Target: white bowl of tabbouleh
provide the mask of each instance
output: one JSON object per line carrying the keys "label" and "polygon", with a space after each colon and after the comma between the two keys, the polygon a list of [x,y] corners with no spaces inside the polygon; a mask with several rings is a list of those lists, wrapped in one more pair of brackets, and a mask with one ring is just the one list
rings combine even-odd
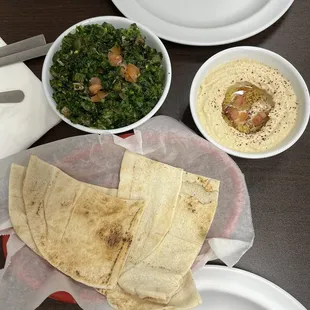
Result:
{"label": "white bowl of tabbouleh", "polygon": [[68,29],[57,38],[51,47],[45,59],[42,72],[42,81],[45,94],[51,107],[60,118],[73,127],[87,132],[100,134],[108,132],[115,134],[128,131],[142,124],[154,115],[165,101],[171,84],[171,65],[169,56],[165,47],[159,38],[152,32],[144,26],[125,18],[113,16],[102,16],[88,19],[78,23]]}
{"label": "white bowl of tabbouleh", "polygon": [[252,47],[235,47],[221,52],[208,59],[197,72],[192,83],[190,94],[190,106],[192,115],[196,125],[203,136],[219,148],[232,155],[244,158],[264,158],[276,155],[290,148],[302,135],[309,121],[310,106],[309,93],[305,82],[295,67],[282,57],[275,53],[262,48]]}

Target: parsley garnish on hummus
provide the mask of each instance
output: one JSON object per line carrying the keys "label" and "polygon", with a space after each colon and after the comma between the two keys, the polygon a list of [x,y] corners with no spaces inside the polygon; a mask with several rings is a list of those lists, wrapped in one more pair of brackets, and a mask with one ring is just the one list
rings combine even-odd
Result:
{"label": "parsley garnish on hummus", "polygon": [[54,91],[53,97],[57,104],[57,109],[65,116],[73,122],[89,127],[104,129],[112,129],[126,126],[135,122],[149,113],[158,101],[162,94],[165,80],[165,74],[162,64],[162,54],[147,45],[137,26],[133,24],[127,29],[116,29],[111,24],[105,23],[101,25],[96,24],[76,27],[76,33],[71,33],[64,37],[60,50],[55,53],[50,71],[53,78],[50,82]]}

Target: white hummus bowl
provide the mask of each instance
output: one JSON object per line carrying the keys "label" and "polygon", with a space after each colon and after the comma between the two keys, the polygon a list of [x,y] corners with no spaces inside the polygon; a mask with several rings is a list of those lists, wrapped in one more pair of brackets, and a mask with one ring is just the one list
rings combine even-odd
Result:
{"label": "white hummus bowl", "polygon": [[[266,49],[255,47],[237,47],[228,49],[218,53],[209,59],[200,67],[193,80],[190,92],[190,106],[192,115],[195,123],[202,135],[213,144],[227,153],[234,156],[252,159],[265,158],[273,156],[285,151],[293,145],[302,135],[309,121],[310,107],[310,101],[308,88],[303,78],[294,66],[285,59],[279,55]],[[201,123],[197,113],[198,95],[200,87],[205,77],[208,75],[209,71],[214,69],[219,65],[242,58],[249,58],[279,70],[282,75],[291,82],[295,93],[297,97],[298,107],[298,114],[295,126],[294,127],[286,138],[280,143],[272,148],[265,151],[257,152],[242,152],[231,149],[224,146],[220,142],[209,135],[206,129]]]}
{"label": "white hummus bowl", "polygon": [[[141,125],[152,117],[159,109],[163,104],[169,91],[171,83],[172,72],[170,59],[167,50],[161,41],[154,33],[144,26],[126,18],[113,16],[99,16],[82,21],[72,26],[61,34],[52,45],[47,54],[43,65],[42,76],[43,89],[48,102],[51,107],[58,116],[64,121],[70,125],[80,130],[90,133],[95,133],[99,134],[108,133],[117,134],[131,130]],[[105,22],[110,23],[116,28],[128,28],[132,23],[136,23],[140,30],[142,35],[146,37],[146,43],[157,50],[157,51],[162,53],[163,57],[162,63],[165,71],[165,83],[162,96],[150,112],[138,121],[127,126],[115,129],[105,130],[88,127],[78,124],[73,123],[56,109],[56,103],[53,98],[53,90],[49,83],[52,78],[50,72],[50,68],[53,62],[52,59],[56,51],[60,49],[62,40],[67,34],[74,31],[78,25],[101,24]]]}

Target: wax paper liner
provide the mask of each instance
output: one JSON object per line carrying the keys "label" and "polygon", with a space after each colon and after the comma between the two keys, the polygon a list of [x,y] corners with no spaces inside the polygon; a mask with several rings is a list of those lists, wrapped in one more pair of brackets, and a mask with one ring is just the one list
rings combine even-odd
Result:
{"label": "wax paper liner", "polygon": [[0,161],[0,234],[12,234],[7,245],[8,249],[8,257],[4,269],[0,271],[0,301],[1,309],[11,310],[19,309],[30,310],[34,309],[48,296],[56,291],[67,291],[73,296],[82,309],[89,310],[104,309],[110,309],[104,297],[91,288],[76,282],[56,270],[25,246],[13,232],[9,219],[8,208],[8,185],[10,166],[13,162],[22,165],[27,166],[30,154],[35,154],[45,161],[55,165],[78,180],[106,187],[117,188],[119,181],[119,170],[125,148],[131,151],[140,153],[150,158],[185,169],[187,171],[216,179],[221,180],[218,209],[206,240],[192,268],[195,273],[208,261],[216,258],[220,259],[229,266],[233,266],[252,245],[254,237],[254,232],[252,223],[249,197],[243,174],[234,162],[229,156],[198,136],[185,126],[173,119],[165,116],[157,116],[135,130],[135,134],[125,139],[111,135],[91,135],[81,136],[65,139],[37,147],[8,157]]}

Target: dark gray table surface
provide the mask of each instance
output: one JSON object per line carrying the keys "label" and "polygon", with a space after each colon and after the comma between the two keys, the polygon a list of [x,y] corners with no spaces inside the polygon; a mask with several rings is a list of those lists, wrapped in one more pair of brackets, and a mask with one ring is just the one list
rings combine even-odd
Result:
{"label": "dark gray table surface", "polygon": [[[252,213],[256,236],[254,245],[241,259],[237,267],[262,276],[280,286],[299,300],[305,307],[310,309],[310,185],[310,130],[309,125],[302,138],[289,150],[273,158],[258,160],[249,160],[234,158],[245,175],[251,197]],[[164,41],[171,58],[173,70],[173,81],[168,97],[159,114],[168,115],[182,121],[197,132],[189,110],[189,95],[190,85],[195,73],[204,61],[219,51],[233,46],[248,45],[264,47],[278,53],[286,58],[300,71],[309,86],[310,80],[310,0],[296,0],[289,11],[275,24],[263,32],[249,39],[230,45],[214,47],[195,47],[180,45]],[[109,0],[79,0],[75,1],[63,0],[43,1],[19,0],[0,0],[0,35],[8,44],[44,32],[48,42],[55,40],[57,36],[74,23],[90,17],[102,15],[122,15]],[[35,145],[42,144],[66,137],[85,134],[62,122],[44,135]],[[37,309],[79,309],[78,305],[68,305],[48,299]],[[30,60],[26,63],[36,75],[40,78],[43,59]],[[5,261],[0,249],[0,269]]]}

